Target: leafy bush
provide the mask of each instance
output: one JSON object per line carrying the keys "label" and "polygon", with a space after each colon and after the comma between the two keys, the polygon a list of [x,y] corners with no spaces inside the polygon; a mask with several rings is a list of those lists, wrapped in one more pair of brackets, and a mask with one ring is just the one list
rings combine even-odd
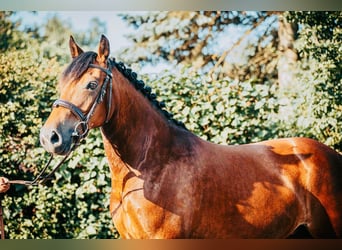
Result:
{"label": "leafy bush", "polygon": [[334,148],[339,151],[342,151],[342,82],[341,78],[342,66],[341,39],[342,31],[341,27],[342,15],[341,11],[333,11],[331,12],[323,11],[321,12],[291,12],[287,14],[287,18],[291,21],[301,24],[301,28],[298,39],[296,41],[295,46],[299,54],[302,59],[299,63],[295,87],[289,93],[296,101],[294,104],[295,115],[293,123],[293,127],[302,135],[314,138]]}
{"label": "leafy bush", "polygon": [[[54,93],[53,86],[56,80],[56,75],[59,70],[58,64],[53,60],[42,59],[37,53],[22,50],[18,50],[0,54],[0,69],[1,73],[0,84],[0,117],[1,121],[0,126],[1,133],[0,137],[1,141],[0,156],[0,161],[4,164],[12,167],[8,174],[13,173],[20,167],[27,169],[38,163],[31,160],[42,152],[36,149],[39,145],[38,135],[40,126],[43,124],[43,119],[47,116],[51,109],[51,103],[54,98]],[[42,159],[37,158],[40,164]]]}
{"label": "leafy bush", "polygon": [[186,69],[180,75],[172,75],[166,71],[164,75],[155,76],[149,83],[154,89],[161,100],[165,101],[167,108],[174,114],[174,118],[178,119],[186,124],[187,128],[204,139],[217,143],[224,144],[240,144],[258,141],[276,137],[280,133],[276,123],[272,119],[277,111],[278,105],[275,95],[276,87],[267,85],[250,82],[239,82],[226,78],[215,81],[212,81],[200,75],[191,75]]}

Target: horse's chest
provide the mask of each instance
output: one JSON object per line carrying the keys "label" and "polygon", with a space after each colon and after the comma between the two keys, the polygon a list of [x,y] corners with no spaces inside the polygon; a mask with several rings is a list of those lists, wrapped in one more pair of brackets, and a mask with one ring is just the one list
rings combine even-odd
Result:
{"label": "horse's chest", "polygon": [[176,178],[171,170],[162,173],[157,178],[144,180],[136,176],[126,177],[119,187],[112,196],[118,199],[113,199],[111,206],[113,220],[116,227],[123,238],[183,238],[189,236],[195,229],[192,227],[199,224],[201,220],[199,213],[206,213],[206,211],[200,211],[200,206],[203,200],[204,188],[196,181],[195,174],[186,172]]}
{"label": "horse's chest", "polygon": [[180,217],[151,202],[144,197],[142,188],[139,190],[133,190],[123,198],[121,202],[117,205],[117,209],[112,212],[112,218],[115,225],[122,238],[173,238],[180,234],[181,228],[181,224]]}

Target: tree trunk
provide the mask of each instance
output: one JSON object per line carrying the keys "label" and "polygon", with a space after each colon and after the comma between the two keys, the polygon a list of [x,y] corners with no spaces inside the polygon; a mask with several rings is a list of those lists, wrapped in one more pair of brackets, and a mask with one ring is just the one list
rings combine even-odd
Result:
{"label": "tree trunk", "polygon": [[278,66],[278,78],[280,87],[290,87],[293,82],[294,75],[294,71],[296,68],[297,58],[298,60],[297,52],[294,48],[294,42],[296,38],[296,35],[298,27],[296,23],[290,23],[281,15],[279,15],[279,21],[278,36],[279,40],[278,49],[280,53],[279,57]]}
{"label": "tree trunk", "polygon": [[293,107],[291,107],[291,101],[286,93],[292,92],[295,87],[296,82],[295,79],[295,74],[297,66],[297,62],[298,58],[297,52],[294,47],[294,42],[296,38],[296,34],[298,29],[298,25],[294,23],[289,23],[280,13],[278,24],[278,36],[279,40],[278,47],[278,51],[279,55],[277,68],[278,72],[279,94],[280,101],[281,103],[280,114],[283,119],[289,119],[293,113]]}

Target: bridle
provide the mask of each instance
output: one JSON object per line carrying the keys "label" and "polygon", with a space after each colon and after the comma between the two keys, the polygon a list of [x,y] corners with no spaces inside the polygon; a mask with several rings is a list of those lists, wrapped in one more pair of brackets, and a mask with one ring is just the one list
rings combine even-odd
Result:
{"label": "bridle", "polygon": [[[108,93],[107,98],[107,111],[105,123],[109,121],[111,112],[112,94],[112,78],[113,78],[111,70],[112,68],[112,64],[110,60],[107,63],[107,68],[104,68],[98,65],[94,64],[89,64],[89,68],[96,68],[107,74],[99,92],[87,113],[83,113],[80,108],[73,104],[67,101],[59,99],[54,102],[52,107],[55,108],[62,107],[67,109],[71,111],[71,113],[77,117],[79,121],[75,126],[74,131],[72,134],[73,144],[70,150],[58,164],[54,167],[50,173],[45,175],[45,173],[53,158],[51,153],[50,158],[44,167],[35,179],[31,181],[21,180],[9,180],[8,183],[11,184],[19,184],[29,186],[36,186],[45,183],[47,180],[52,179],[52,176],[66,160],[71,153],[79,146],[81,141],[86,137],[89,131],[89,122],[94,113],[96,106],[103,102],[106,93]],[[0,220],[1,238],[4,239],[4,231],[3,216],[3,212],[1,204],[2,197],[0,197]],[[83,129],[81,133],[79,133],[79,128]]]}
{"label": "bridle", "polygon": [[[81,111],[78,107],[71,103],[67,101],[59,99],[53,103],[53,108],[63,107],[70,110],[74,116],[76,116],[79,120],[74,129],[72,136],[74,141],[78,142],[86,137],[89,131],[89,121],[93,115],[96,107],[98,104],[102,103],[107,92],[107,88],[109,88],[108,94],[107,107],[107,111],[105,123],[109,121],[111,111],[112,93],[112,81],[111,64],[109,61],[108,65],[109,65],[107,69],[95,64],[90,64],[89,67],[91,68],[95,68],[99,69],[105,73],[107,73],[101,88],[97,96],[88,112],[86,114]],[[83,131],[80,135],[78,131],[79,127],[81,127]]]}

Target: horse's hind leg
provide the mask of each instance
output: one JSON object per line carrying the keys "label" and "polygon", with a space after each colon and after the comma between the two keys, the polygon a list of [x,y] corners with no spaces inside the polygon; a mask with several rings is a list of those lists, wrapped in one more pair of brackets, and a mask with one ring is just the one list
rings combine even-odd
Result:
{"label": "horse's hind leg", "polygon": [[[322,192],[317,192],[316,194],[313,192],[309,194],[309,219],[307,222],[307,228],[314,238],[342,238],[342,197],[340,187],[336,188],[336,187],[342,185],[336,182],[335,188],[326,188],[319,190]],[[326,180],[325,184],[329,183]]]}
{"label": "horse's hind leg", "polygon": [[312,162],[305,162],[312,166],[310,178],[311,180],[308,186],[308,209],[310,218],[307,222],[308,229],[313,236],[319,238],[342,238],[342,157],[341,155],[322,144],[316,144],[316,148],[313,152]]}
{"label": "horse's hind leg", "polygon": [[315,238],[337,238],[338,236],[334,229],[334,228],[325,209],[320,202],[316,199],[315,204],[311,204],[311,214],[310,212],[311,217],[309,221],[308,220],[307,228],[311,235]]}

